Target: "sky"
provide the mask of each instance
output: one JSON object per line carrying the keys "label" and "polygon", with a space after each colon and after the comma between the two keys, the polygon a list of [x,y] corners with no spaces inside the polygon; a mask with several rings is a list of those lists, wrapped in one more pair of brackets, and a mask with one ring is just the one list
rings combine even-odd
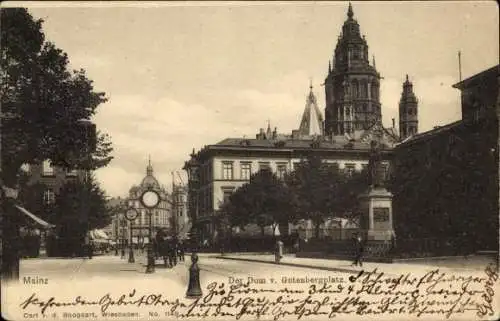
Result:
{"label": "sky", "polygon": [[[182,167],[192,150],[216,143],[228,137],[253,137],[268,122],[282,134],[298,128],[311,81],[322,113],[325,107],[323,81],[347,12],[348,2],[276,2],[254,3],[209,2],[99,3],[24,3],[34,17],[44,19],[43,28],[47,39],[68,53],[72,68],[83,68],[94,82],[95,90],[105,92],[110,101],[100,106],[94,120],[100,130],[110,135],[114,146],[114,159],[109,166],[96,171],[97,178],[109,196],[126,196],[131,186],[140,183],[145,174],[149,154],[158,180],[170,189],[172,180],[171,171],[177,171],[186,180]],[[406,73],[414,85],[414,90],[419,100],[419,132],[460,119],[460,92],[450,86],[459,81],[458,51],[461,50],[463,79],[499,63],[498,7],[494,1],[428,2],[353,2],[352,6],[362,34],[366,35],[370,56],[375,56],[376,66],[381,75],[381,100],[384,125],[390,127],[394,117],[398,123],[397,109]]]}

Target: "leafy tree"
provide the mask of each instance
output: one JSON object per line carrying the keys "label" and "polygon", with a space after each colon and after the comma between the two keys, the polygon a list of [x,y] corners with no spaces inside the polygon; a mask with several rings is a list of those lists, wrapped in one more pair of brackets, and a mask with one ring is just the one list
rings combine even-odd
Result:
{"label": "leafy tree", "polygon": [[321,158],[315,155],[310,155],[308,158],[301,162],[297,168],[286,177],[287,184],[296,196],[298,200],[300,216],[303,219],[311,220],[314,226],[315,232],[315,237],[319,238],[320,227],[328,217],[351,217],[359,215],[358,202],[358,196],[363,190],[367,188],[365,172],[359,173],[354,172],[352,176],[340,170],[337,164],[330,164],[323,162]]}
{"label": "leafy tree", "polygon": [[[92,81],[87,78],[83,70],[69,71],[69,59],[67,54],[50,42],[46,41],[41,19],[35,20],[25,8],[2,8],[0,15],[1,30],[0,49],[0,105],[2,109],[1,130],[1,185],[17,189],[19,182],[19,170],[22,164],[36,163],[48,159],[54,165],[69,168],[94,169],[107,165],[111,160],[112,147],[108,136],[100,132],[95,133],[94,126],[82,126],[80,119],[88,119],[96,113],[96,108],[107,100],[104,93],[94,91]],[[2,264],[2,276],[10,278],[18,278],[18,251],[15,247],[18,237],[18,224],[12,202],[2,201],[2,236],[6,242],[13,245],[4,248]]]}
{"label": "leafy tree", "polygon": [[296,207],[295,197],[284,183],[273,173],[269,170],[261,170],[255,174],[250,178],[250,182],[244,185],[233,193],[229,198],[229,202],[223,205],[222,212],[229,213],[229,220],[232,226],[238,226],[242,228],[249,223],[256,223],[261,229],[261,233],[264,234],[264,228],[271,225],[274,231],[279,222],[287,222],[295,219]]}
{"label": "leafy tree", "polygon": [[75,250],[81,243],[88,230],[105,227],[111,223],[113,212],[107,205],[106,195],[94,178],[90,176],[90,179],[82,181],[78,180],[74,181],[70,181],[63,185],[56,197],[54,208],[54,216],[51,222],[56,225],[61,243],[70,244],[67,248],[69,250]]}
{"label": "leafy tree", "polygon": [[[112,148],[108,136],[99,132],[90,144],[87,140],[92,129],[83,131],[80,120],[87,119],[94,115],[98,106],[107,100],[104,93],[94,91],[92,81],[86,77],[84,70],[69,71],[69,59],[67,54],[53,44],[45,41],[45,36],[41,28],[43,20],[34,20],[27,10],[22,8],[4,8],[1,12],[1,86],[0,91],[2,110],[5,116],[2,120],[2,180],[8,186],[15,186],[18,182],[18,170],[22,164],[39,162],[48,158],[55,165],[71,168],[95,169],[107,165],[112,159],[110,155]],[[84,146],[96,147],[91,149]]]}

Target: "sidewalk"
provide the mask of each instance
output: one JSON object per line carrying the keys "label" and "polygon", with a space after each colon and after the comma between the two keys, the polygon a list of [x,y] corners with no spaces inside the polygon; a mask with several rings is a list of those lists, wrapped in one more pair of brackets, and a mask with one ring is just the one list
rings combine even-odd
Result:
{"label": "sidewalk", "polygon": [[[483,273],[484,267],[480,269],[474,268],[451,268],[429,264],[415,264],[399,262],[397,263],[387,263],[369,262],[363,263],[362,267],[353,266],[351,261],[345,260],[324,259],[310,258],[298,258],[293,255],[285,255],[279,265],[314,269],[328,271],[342,272],[347,273],[356,274],[363,270],[371,271],[377,269],[389,275],[397,275],[410,272],[417,273],[424,273],[431,270],[438,269],[443,272],[456,273]],[[220,259],[233,260],[261,263],[276,264],[274,255],[268,254],[250,254],[233,253],[229,254],[219,255],[213,257]]]}

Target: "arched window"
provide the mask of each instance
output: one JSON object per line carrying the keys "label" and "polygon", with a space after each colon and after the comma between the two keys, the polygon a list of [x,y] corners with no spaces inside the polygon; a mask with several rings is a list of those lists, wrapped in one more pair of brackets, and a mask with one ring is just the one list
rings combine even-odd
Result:
{"label": "arched window", "polygon": [[372,99],[378,99],[378,83],[374,82],[373,82],[371,86],[371,95]]}
{"label": "arched window", "polygon": [[353,97],[358,98],[359,96],[359,85],[357,80],[356,79],[352,81],[352,93]]}
{"label": "arched window", "polygon": [[367,97],[368,89],[368,85],[366,80],[363,80],[361,83],[361,87],[360,89],[361,93],[360,93],[362,98],[366,98]]}

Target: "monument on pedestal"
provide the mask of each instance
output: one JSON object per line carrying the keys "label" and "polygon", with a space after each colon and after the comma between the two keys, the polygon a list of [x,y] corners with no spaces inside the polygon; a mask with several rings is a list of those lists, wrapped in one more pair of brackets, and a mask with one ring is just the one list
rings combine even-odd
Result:
{"label": "monument on pedestal", "polygon": [[365,233],[367,241],[391,241],[395,235],[393,227],[392,210],[392,199],[393,195],[385,188],[385,169],[382,161],[381,150],[382,146],[381,143],[382,133],[378,131],[375,139],[371,143],[371,153],[368,166],[369,176],[369,188],[367,192],[359,196],[362,211],[361,220],[361,228]]}

